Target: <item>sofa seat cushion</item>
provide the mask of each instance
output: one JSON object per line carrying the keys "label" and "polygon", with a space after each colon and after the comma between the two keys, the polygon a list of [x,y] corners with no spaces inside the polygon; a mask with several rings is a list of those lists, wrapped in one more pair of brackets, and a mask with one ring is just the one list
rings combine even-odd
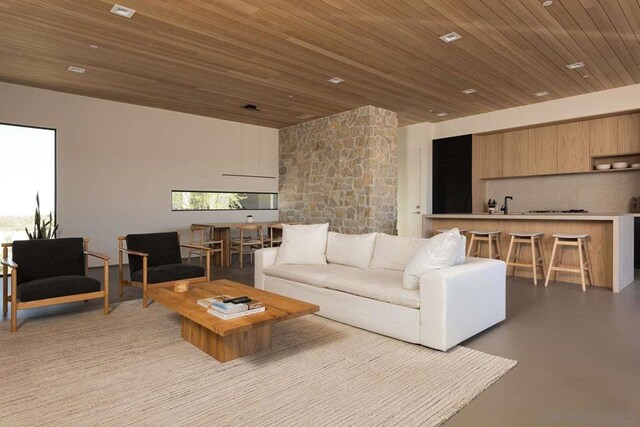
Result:
{"label": "sofa seat cushion", "polygon": [[17,299],[23,302],[39,300],[100,291],[101,285],[99,281],[90,277],[74,275],[58,276],[34,280],[22,283],[17,288]]}
{"label": "sofa seat cushion", "polygon": [[339,264],[328,264],[324,265],[276,265],[265,268],[263,272],[267,275],[319,287],[324,287],[323,283],[328,278],[338,275],[342,275],[355,272],[361,272],[362,270],[358,268]]}
{"label": "sofa seat cushion", "polygon": [[416,309],[420,307],[419,290],[408,290],[403,287],[403,271],[376,269],[366,270],[331,276],[324,281],[323,286],[327,288],[344,292],[392,304]]}
{"label": "sofa seat cushion", "polygon": [[[148,267],[147,274],[147,283],[152,284],[199,277],[203,277],[205,274],[205,269],[197,265],[183,264],[167,264],[152,267]],[[142,270],[131,273],[131,280],[137,282],[142,282],[143,278],[143,274]]]}

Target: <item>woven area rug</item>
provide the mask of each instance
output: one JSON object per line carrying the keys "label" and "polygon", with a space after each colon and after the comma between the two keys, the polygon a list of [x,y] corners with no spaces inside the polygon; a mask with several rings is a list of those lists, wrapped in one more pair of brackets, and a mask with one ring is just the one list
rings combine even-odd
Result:
{"label": "woven area rug", "polygon": [[138,300],[113,305],[110,316],[104,316],[99,309],[31,319],[21,325],[18,333],[8,333],[8,321],[0,323],[0,424],[10,426],[57,425],[162,425],[271,426],[410,425],[431,426],[443,423],[513,367],[517,362],[458,346],[446,353],[402,342],[315,316],[294,319],[275,325],[271,350],[222,364],[180,338],[180,318],[155,302],[145,311]]}

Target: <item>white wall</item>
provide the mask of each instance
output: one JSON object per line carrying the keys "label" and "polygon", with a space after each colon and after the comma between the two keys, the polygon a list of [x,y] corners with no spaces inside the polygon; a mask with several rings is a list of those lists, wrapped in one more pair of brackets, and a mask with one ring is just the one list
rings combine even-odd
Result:
{"label": "white wall", "polygon": [[[0,122],[53,128],[57,129],[57,213],[61,236],[83,236],[91,239],[90,249],[109,254],[112,263],[117,263],[117,236],[129,233],[180,230],[184,241],[188,239],[187,230],[191,223],[242,221],[249,212],[259,221],[278,220],[278,211],[171,212],[171,190],[259,191],[278,192],[278,130],[274,129],[67,94],[15,85],[0,83]],[[223,173],[275,176],[275,179],[224,177]]]}

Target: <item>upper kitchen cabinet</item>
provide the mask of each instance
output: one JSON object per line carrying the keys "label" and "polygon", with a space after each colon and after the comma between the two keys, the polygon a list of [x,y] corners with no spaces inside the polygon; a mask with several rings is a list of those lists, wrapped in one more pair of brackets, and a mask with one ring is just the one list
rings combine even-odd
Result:
{"label": "upper kitchen cabinet", "polygon": [[615,116],[589,120],[589,150],[591,156],[597,156],[614,155],[618,153],[618,117]]}
{"label": "upper kitchen cabinet", "polygon": [[503,133],[502,142],[503,153],[502,160],[503,162],[502,175],[506,177],[513,176],[518,176],[529,175],[528,146],[528,130],[524,130],[507,132]]}
{"label": "upper kitchen cabinet", "polygon": [[503,171],[503,134],[491,134],[487,135],[478,135],[474,141],[474,144],[478,143],[476,152],[479,158],[475,164],[478,165],[479,171],[478,176],[481,178],[496,178],[504,176]]}
{"label": "upper kitchen cabinet", "polygon": [[627,114],[618,116],[618,154],[640,153],[640,113],[633,114]]}
{"label": "upper kitchen cabinet", "polygon": [[589,136],[590,124],[588,120],[558,125],[558,173],[562,173],[585,172],[590,171],[590,140]]}
{"label": "upper kitchen cabinet", "polygon": [[530,175],[539,175],[554,174],[558,173],[558,125],[539,127],[528,130],[528,171]]}

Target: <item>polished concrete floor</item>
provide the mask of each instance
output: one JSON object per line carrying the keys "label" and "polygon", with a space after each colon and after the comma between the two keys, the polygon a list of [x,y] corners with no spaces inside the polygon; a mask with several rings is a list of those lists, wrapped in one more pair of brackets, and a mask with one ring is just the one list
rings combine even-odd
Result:
{"label": "polished concrete floor", "polygon": [[[640,426],[640,275],[636,273],[636,281],[618,295],[599,288],[590,288],[584,294],[576,284],[553,283],[547,288],[532,285],[528,279],[509,278],[507,282],[507,320],[463,343],[462,345],[485,352],[517,360],[517,366],[448,421],[446,426]],[[230,269],[214,268],[213,278],[226,278],[247,284],[253,285],[253,270],[250,264],[242,270],[233,265]],[[58,307],[36,309],[20,313],[21,325],[36,316],[76,308],[92,311],[99,300]],[[110,269],[111,301],[121,301],[117,294],[117,268]],[[127,287],[124,299],[139,299],[142,291]],[[101,269],[92,269],[90,275],[101,278]]]}

